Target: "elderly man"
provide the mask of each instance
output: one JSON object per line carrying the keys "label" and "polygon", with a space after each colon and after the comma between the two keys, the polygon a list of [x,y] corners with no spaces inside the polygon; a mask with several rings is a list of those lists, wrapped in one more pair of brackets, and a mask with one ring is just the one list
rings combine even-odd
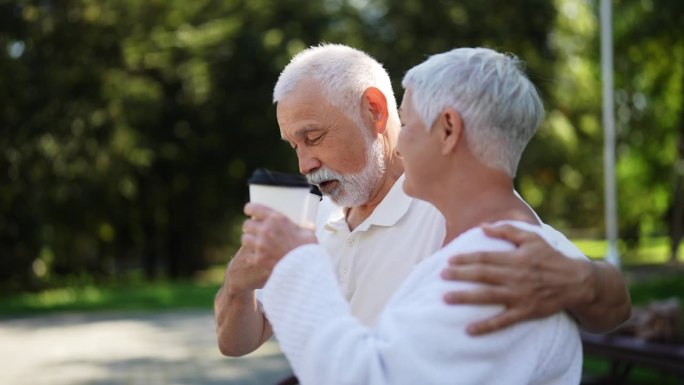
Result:
{"label": "elderly man", "polygon": [[[401,186],[404,181],[402,161],[395,154],[400,125],[389,77],[380,64],[360,51],[340,45],[324,45],[303,51],[283,70],[274,91],[278,121],[283,139],[290,143],[298,156],[300,170],[328,196],[321,205],[316,226],[317,240],[327,251],[342,291],[354,315],[366,325],[372,326],[389,298],[415,265],[442,245],[446,232],[444,218],[431,204],[405,195]],[[586,327],[592,330],[608,329],[622,322],[629,313],[629,298],[619,273],[607,265],[566,258],[546,243],[539,235],[512,227],[492,229],[499,236],[520,243],[518,250],[501,253],[478,253],[461,256],[445,269],[444,276],[450,279],[482,281],[491,285],[442,293],[449,303],[496,303],[506,305],[502,311],[470,327],[470,334],[494,330],[521,320],[546,316],[565,308]],[[242,247],[229,264],[223,288],[218,292],[214,303],[220,351],[227,355],[238,356],[253,351],[272,335],[271,325],[263,314],[256,292],[267,280],[271,269],[255,262],[253,251]]]}
{"label": "elderly man", "polygon": [[578,384],[581,376],[582,351],[578,330],[572,318],[564,311],[475,338],[463,331],[470,319],[495,315],[502,306],[448,306],[442,300],[442,292],[472,288],[472,284],[439,278],[453,253],[480,251],[511,251],[514,244],[488,237],[479,227],[482,223],[505,224],[536,233],[567,254],[583,258],[570,243],[555,232],[541,226],[536,215],[513,190],[513,179],[521,154],[543,119],[543,106],[534,85],[524,76],[515,58],[482,48],[462,48],[433,56],[407,73],[402,84],[406,89],[401,108],[402,127],[397,148],[405,167],[403,189],[408,195],[431,202],[446,218],[445,246],[416,266],[390,299],[373,327],[366,326],[353,316],[339,289],[324,248],[317,245],[314,233],[298,227],[281,215],[261,205],[248,204],[244,212],[252,218],[245,225],[243,247],[254,251],[254,263],[268,269],[275,265],[263,291],[263,306],[283,350],[303,384],[493,384]]}

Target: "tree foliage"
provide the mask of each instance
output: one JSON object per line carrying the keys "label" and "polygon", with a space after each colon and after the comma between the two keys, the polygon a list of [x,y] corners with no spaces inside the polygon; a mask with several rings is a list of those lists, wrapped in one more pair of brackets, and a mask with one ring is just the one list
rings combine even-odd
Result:
{"label": "tree foliage", "polygon": [[[248,173],[257,166],[295,172],[295,154],[280,140],[271,99],[272,87],[281,71],[295,52],[323,41],[345,43],[367,51],[386,65],[400,99],[400,81],[405,71],[431,54],[459,46],[486,46],[518,55],[528,63],[528,71],[547,101],[548,119],[522,162],[519,186],[526,198],[546,217],[563,226],[598,228],[602,215],[600,155],[601,135],[595,10],[582,1],[560,0],[554,2],[531,0],[493,3],[480,1],[356,0],[222,0],[105,0],[22,0],[0,3],[0,208],[0,280],[4,289],[39,288],[52,278],[82,274],[111,277],[139,267],[151,278],[163,273],[171,277],[185,277],[209,262],[230,258],[225,246],[236,243],[234,227],[241,222]],[[620,125],[620,183],[630,187],[621,189],[621,211],[626,221],[655,231],[662,228],[659,218],[672,204],[673,160],[680,155],[672,144],[682,130],[682,39],[676,32],[681,23],[681,6],[677,1],[659,2],[616,0],[616,63]],[[654,186],[648,206],[632,204],[645,199],[647,186]]]}
{"label": "tree foliage", "polygon": [[[684,43],[680,32],[684,14],[681,1],[662,1],[620,0],[613,3],[615,106],[617,137],[617,166],[618,210],[620,233],[628,248],[636,246],[641,235],[658,235],[666,233],[672,224],[672,208],[677,197],[683,197],[674,191],[678,160],[677,138],[682,129],[684,108],[682,97]],[[552,48],[557,55],[554,84],[550,89],[552,98],[545,127],[538,136],[528,154],[521,182],[523,193],[541,212],[561,227],[602,230],[604,209],[603,194],[603,130],[601,118],[601,87],[598,3],[578,0],[562,0],[555,2],[558,10],[555,26],[550,36]]]}
{"label": "tree foliage", "polygon": [[245,173],[257,166],[282,167],[294,161],[287,149],[281,146],[269,93],[281,68],[297,50],[318,41],[328,21],[320,5],[305,2],[231,1],[70,1],[22,1],[3,5],[1,47],[5,47],[0,68],[4,83],[0,94],[2,110],[1,166],[9,171],[2,174],[0,231],[2,235],[0,279],[15,286],[30,285],[32,277],[89,273],[112,274],[132,266],[144,267],[149,277],[155,277],[160,267],[171,277],[187,275],[203,265],[212,249],[229,241],[229,228],[245,199]]}

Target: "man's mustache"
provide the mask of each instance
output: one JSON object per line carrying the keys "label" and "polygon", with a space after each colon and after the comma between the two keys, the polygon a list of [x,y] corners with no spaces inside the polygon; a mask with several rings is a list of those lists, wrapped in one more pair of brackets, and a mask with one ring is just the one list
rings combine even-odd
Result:
{"label": "man's mustache", "polygon": [[325,182],[335,180],[339,180],[341,181],[345,179],[343,175],[337,172],[331,170],[327,168],[320,168],[306,175],[307,180],[310,184],[319,185]]}

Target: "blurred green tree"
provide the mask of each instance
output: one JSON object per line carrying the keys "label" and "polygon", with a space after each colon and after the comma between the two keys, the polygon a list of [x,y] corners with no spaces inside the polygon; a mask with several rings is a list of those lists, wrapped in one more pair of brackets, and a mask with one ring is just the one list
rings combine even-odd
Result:
{"label": "blurred green tree", "polygon": [[[366,50],[386,65],[398,92],[403,73],[429,55],[460,46],[486,46],[520,55],[545,98],[549,113],[544,127],[523,158],[518,186],[526,198],[547,218],[560,227],[599,228],[602,221],[602,176],[599,164],[601,141],[596,10],[581,0],[530,0],[488,4],[480,1],[356,0],[248,0],[150,0],[20,0],[0,3],[0,201],[0,286],[5,289],[39,288],[52,278],[84,274],[112,277],[138,267],[148,276],[186,277],[209,262],[228,259],[225,246],[236,243],[234,228],[241,223],[247,176],[256,166],[296,172],[296,157],[280,139],[271,100],[272,87],[280,71],[297,51],[322,41],[344,43]],[[674,32],[681,23],[681,5],[673,0],[658,5],[669,9],[667,16],[646,1],[616,0],[616,61],[620,131],[620,208],[626,229],[636,223],[640,231],[660,229],[667,208],[681,217],[682,206],[669,181],[681,181],[681,166],[673,178],[672,164],[681,151],[671,145],[682,132],[682,39]]]}
{"label": "blurred green tree", "polygon": [[304,2],[236,1],[38,1],[24,1],[0,4],[0,75],[3,81],[0,99],[3,133],[0,140],[0,166],[8,172],[0,174],[0,279],[7,288],[35,286],[50,275],[110,274],[140,265],[151,279],[161,271],[172,277],[186,276],[203,266],[211,250],[230,241],[231,225],[245,200],[247,172],[258,166],[293,169],[294,158],[280,142],[270,98],[272,84],[289,57],[307,45],[316,43],[329,21],[321,4]]}
{"label": "blurred green tree", "polygon": [[622,191],[619,196],[624,202],[621,206],[621,215],[625,216],[626,222],[639,229],[641,234],[665,233],[670,236],[670,260],[675,263],[684,223],[684,192],[682,188],[682,178],[684,174],[684,36],[681,29],[684,24],[684,3],[680,1],[620,0],[615,2],[615,28],[616,118],[619,125],[618,150],[618,176]]}
{"label": "blurred green tree", "polygon": [[[623,0],[614,2],[614,27],[615,110],[617,129],[617,172],[620,238],[625,241],[628,254],[637,247],[641,235],[672,234],[673,246],[678,242],[676,226],[682,224],[681,201],[681,181],[676,138],[683,124],[682,84],[684,77],[684,43],[680,31],[684,15],[681,1],[654,2],[637,0]],[[529,171],[521,176],[522,192],[531,203],[561,228],[593,229],[592,234],[603,234],[603,189],[601,100],[598,3],[579,0],[559,0],[554,30],[549,37],[550,43],[559,60],[555,63],[555,81],[550,89],[552,98],[545,127],[529,149],[524,170]]]}

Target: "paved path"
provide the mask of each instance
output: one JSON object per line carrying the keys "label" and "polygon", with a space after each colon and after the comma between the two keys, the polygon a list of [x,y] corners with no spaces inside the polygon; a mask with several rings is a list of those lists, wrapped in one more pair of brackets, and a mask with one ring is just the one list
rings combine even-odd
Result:
{"label": "paved path", "polygon": [[228,358],[221,355],[216,344],[213,314],[209,311],[175,311],[155,313],[91,313],[63,314],[29,318],[0,320],[0,384],[15,385],[104,385],[125,384],[158,385],[216,385],[220,384],[269,385],[276,383],[291,372],[276,343],[270,341],[252,354],[239,358]]}

